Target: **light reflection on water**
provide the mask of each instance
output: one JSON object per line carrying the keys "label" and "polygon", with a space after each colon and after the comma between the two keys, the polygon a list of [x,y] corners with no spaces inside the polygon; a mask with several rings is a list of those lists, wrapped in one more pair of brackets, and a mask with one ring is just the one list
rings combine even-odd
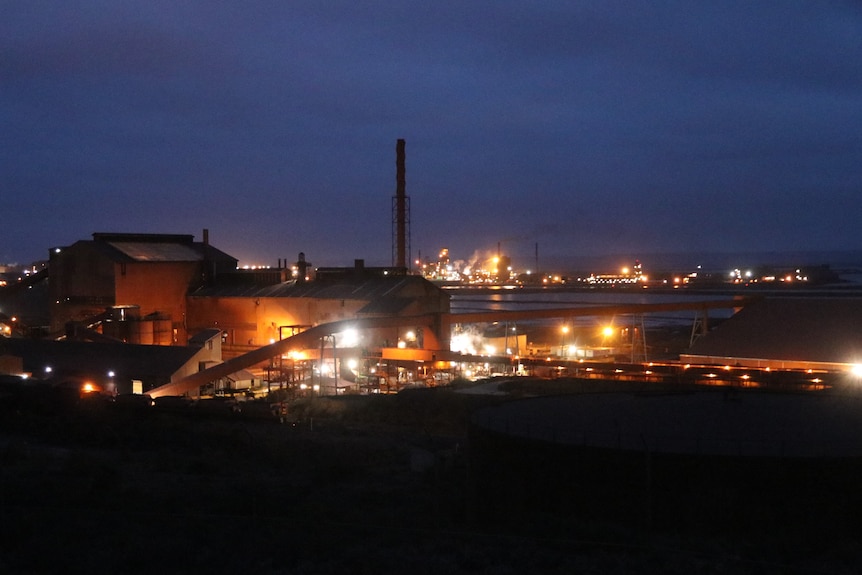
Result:
{"label": "light reflection on water", "polygon": [[[641,291],[602,290],[590,291],[581,291],[558,289],[537,292],[513,290],[502,292],[469,293],[469,290],[451,290],[450,308],[453,313],[491,311],[509,311],[540,310],[634,304],[649,304],[703,301],[725,301],[733,298],[733,294],[719,295],[660,293]],[[662,312],[643,316],[648,323],[669,324],[690,323],[695,317],[697,312],[690,310],[675,312]],[[733,309],[714,309],[709,312],[710,317],[717,319],[731,317]],[[579,323],[592,322],[592,318],[576,318]]]}

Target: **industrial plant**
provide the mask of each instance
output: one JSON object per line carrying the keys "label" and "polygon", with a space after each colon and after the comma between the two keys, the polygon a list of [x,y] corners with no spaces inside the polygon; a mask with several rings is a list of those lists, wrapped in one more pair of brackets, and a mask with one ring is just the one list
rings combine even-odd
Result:
{"label": "industrial plant", "polygon": [[[862,298],[828,268],[736,270],[728,274],[647,270],[639,260],[619,270],[571,275],[519,271],[500,249],[456,263],[445,247],[434,261],[412,260],[404,140],[396,141],[396,192],[392,198],[392,249],[390,266],[369,266],[359,257],[348,267],[314,266],[312,250],[268,267],[240,268],[236,258],[218,248],[210,235],[104,232],[50,249],[45,263],[5,276],[0,292],[0,406],[16,418],[28,410],[50,418],[79,409],[134,409],[136,426],[153,412],[275,424],[310,434],[352,401],[420,400],[407,411],[422,439],[411,439],[410,469],[436,481],[460,472],[457,516],[480,517],[499,528],[562,524],[574,517],[592,526],[610,523],[622,529],[754,537],[764,532],[796,536],[800,512],[822,533],[853,532],[855,514],[862,506],[854,486],[861,457],[857,389],[862,383]],[[427,411],[442,391],[473,407],[443,439],[428,436]],[[798,501],[798,514],[782,506],[823,473],[829,493]],[[130,427],[118,433],[108,426],[91,432],[101,443],[136,432]],[[247,431],[249,450],[272,431]],[[764,498],[759,487],[776,479],[781,485]],[[222,490],[236,492],[233,477]],[[329,467],[343,471],[341,457]],[[259,482],[249,489],[255,503]],[[282,498],[280,485],[269,496]],[[387,475],[387,486],[401,481]]]}
{"label": "industrial plant", "polygon": [[[183,396],[197,398],[224,395],[258,398],[279,390],[290,396],[395,393],[405,388],[434,386],[495,375],[656,379],[674,378],[757,387],[777,378],[775,373],[754,371],[741,380],[714,366],[786,372],[783,379],[823,386],[859,367],[860,336],[853,328],[859,307],[855,298],[831,298],[826,303],[807,297],[775,300],[756,290],[765,285],[819,285],[836,277],[826,268],[786,272],[735,269],[717,284],[704,273],[650,273],[639,260],[615,273],[590,273],[578,278],[518,271],[502,249],[456,262],[444,247],[434,261],[411,260],[410,199],[406,192],[405,140],[396,141],[395,193],[392,197],[392,265],[372,268],[359,258],[350,268],[316,267],[300,252],[294,261],[280,260],[277,266],[239,269],[237,259],[214,246],[205,228],[199,241],[192,234],[93,233],[92,238],[50,249],[46,263],[2,287],[3,372],[39,380],[61,381],[109,395]],[[751,289],[722,296],[603,305],[525,306],[479,310],[452,309],[451,299],[484,288],[619,290],[673,290],[717,286]],[[690,317],[691,331],[685,346],[650,346],[645,319],[665,312]],[[727,326],[715,331],[715,310],[734,314]],[[790,320],[799,326],[768,337],[767,330]]]}

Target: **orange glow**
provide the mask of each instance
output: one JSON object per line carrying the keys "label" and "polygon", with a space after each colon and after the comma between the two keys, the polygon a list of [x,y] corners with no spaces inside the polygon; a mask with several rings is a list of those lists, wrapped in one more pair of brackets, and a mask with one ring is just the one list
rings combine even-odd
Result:
{"label": "orange glow", "polygon": [[82,392],[85,393],[91,393],[96,391],[97,389],[92,383],[88,382],[82,386]]}

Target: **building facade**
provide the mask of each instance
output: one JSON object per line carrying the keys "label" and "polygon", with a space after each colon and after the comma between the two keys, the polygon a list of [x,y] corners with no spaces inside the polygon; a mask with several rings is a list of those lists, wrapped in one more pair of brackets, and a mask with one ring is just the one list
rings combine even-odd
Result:
{"label": "building facade", "polygon": [[[203,242],[195,242],[193,235],[95,233],[92,240],[79,241],[68,247],[51,249],[49,262],[50,328],[52,334],[61,334],[70,322],[79,322],[89,326],[99,323],[103,333],[110,333],[129,343],[185,345],[190,335],[187,322],[186,294],[217,279],[218,275],[234,272],[238,263],[236,259],[210,246],[206,229]],[[120,329],[119,322],[127,322]]]}
{"label": "building facade", "polygon": [[421,317],[427,320],[410,327],[366,329],[358,337],[357,345],[369,349],[397,346],[398,342],[409,340],[414,346],[440,350],[446,339],[426,318],[449,312],[449,296],[442,289],[421,277],[401,273],[385,268],[366,268],[359,260],[354,268],[323,268],[317,270],[314,281],[295,280],[271,284],[262,284],[251,281],[204,286],[188,295],[188,321],[190,330],[217,328],[223,331],[225,357],[234,356],[285,338],[316,325],[343,320],[382,317]]}

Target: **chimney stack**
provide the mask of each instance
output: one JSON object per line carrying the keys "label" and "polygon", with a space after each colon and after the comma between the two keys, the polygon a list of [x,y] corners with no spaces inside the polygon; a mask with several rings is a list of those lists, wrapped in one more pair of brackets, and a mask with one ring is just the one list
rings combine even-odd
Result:
{"label": "chimney stack", "polygon": [[393,243],[393,266],[401,268],[407,268],[408,249],[409,238],[408,234],[409,216],[409,203],[406,191],[405,146],[405,139],[398,139],[396,147],[396,195],[393,199],[394,232]]}

